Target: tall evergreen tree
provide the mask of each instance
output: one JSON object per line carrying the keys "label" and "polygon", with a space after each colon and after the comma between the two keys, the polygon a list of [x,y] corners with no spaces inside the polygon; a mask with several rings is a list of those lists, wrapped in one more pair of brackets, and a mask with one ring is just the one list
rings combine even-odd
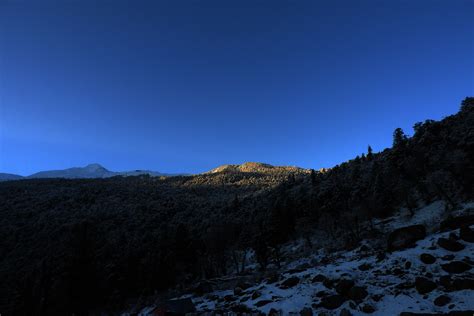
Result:
{"label": "tall evergreen tree", "polygon": [[370,145],[368,145],[367,158],[370,162],[373,158],[373,151]]}
{"label": "tall evergreen tree", "polygon": [[393,134],[393,147],[395,148],[403,146],[406,142],[408,138],[407,137],[404,132],[401,128],[396,128]]}

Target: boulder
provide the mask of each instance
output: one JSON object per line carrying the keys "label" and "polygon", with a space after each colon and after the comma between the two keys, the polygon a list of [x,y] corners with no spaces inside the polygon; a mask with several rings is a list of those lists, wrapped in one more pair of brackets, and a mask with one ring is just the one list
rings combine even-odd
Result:
{"label": "boulder", "polygon": [[277,282],[281,279],[281,275],[278,273],[274,271],[270,271],[272,272],[268,272],[265,276],[265,279],[267,284],[272,284]]}
{"label": "boulder", "polygon": [[460,227],[460,238],[465,241],[470,243],[474,243],[474,230],[469,227],[470,226]]}
{"label": "boulder", "polygon": [[371,314],[375,312],[375,308],[372,305],[366,304],[362,307],[362,312],[369,314]]}
{"label": "boulder", "polygon": [[417,291],[421,294],[425,294],[430,292],[434,290],[437,286],[434,282],[423,277],[417,277],[415,280],[415,286]]}
{"label": "boulder", "polygon": [[346,279],[341,279],[337,284],[335,288],[335,289],[337,293],[343,295],[347,295],[349,291],[354,285],[355,284],[354,281]]}
{"label": "boulder", "polygon": [[300,279],[298,277],[294,276],[285,280],[281,283],[280,288],[285,289],[290,288],[295,286],[299,283]]}
{"label": "boulder", "polygon": [[198,283],[198,285],[194,288],[193,292],[198,295],[202,296],[204,294],[209,293],[213,291],[213,286],[211,282],[207,281],[202,281]]}
{"label": "boulder", "polygon": [[451,298],[445,295],[440,295],[434,300],[434,304],[437,306],[444,306],[451,302]]}
{"label": "boulder", "polygon": [[237,287],[235,288],[234,289],[234,295],[237,295],[238,296],[243,294],[243,292],[242,288],[238,287]]}
{"label": "boulder", "polygon": [[323,297],[321,301],[321,306],[329,310],[333,310],[341,306],[346,300],[343,295],[331,295],[329,296]]}
{"label": "boulder", "polygon": [[254,300],[260,297],[261,296],[261,292],[257,291],[254,291],[252,294],[251,298],[253,299],[251,300]]}
{"label": "boulder", "polygon": [[254,285],[248,282],[243,281],[239,281],[236,286],[237,287],[243,289],[241,290],[245,290],[253,286]]}
{"label": "boulder", "polygon": [[328,279],[327,279],[323,281],[323,285],[327,288],[329,288],[329,289],[334,287],[334,280]]}
{"label": "boulder", "polygon": [[438,283],[447,289],[449,289],[451,287],[451,283],[452,281],[450,276],[449,275],[445,275],[440,277]]}
{"label": "boulder", "polygon": [[348,295],[348,296],[351,300],[358,301],[362,301],[368,294],[367,290],[363,287],[359,286],[354,286],[349,290]]}
{"label": "boulder", "polygon": [[445,220],[440,223],[440,229],[441,231],[445,231],[454,230],[462,227],[469,226],[474,224],[474,214],[470,215],[467,215],[455,217],[451,217]]}
{"label": "boulder", "polygon": [[470,278],[457,278],[452,281],[451,286],[454,291],[469,290],[474,290],[474,279]]}
{"label": "boulder", "polygon": [[415,246],[417,241],[426,238],[426,228],[422,225],[413,225],[411,226],[403,227],[395,230],[389,234],[387,242],[387,247],[388,251],[394,251],[403,249]]}
{"label": "boulder", "polygon": [[256,301],[255,306],[260,307],[261,307],[268,304],[274,302],[271,300],[261,300],[257,302]]}
{"label": "boulder", "polygon": [[323,290],[324,291],[319,291],[315,294],[316,296],[317,297],[321,297],[319,298],[329,295],[328,292],[327,292]]}
{"label": "boulder", "polygon": [[383,294],[375,294],[370,297],[376,302],[379,302],[384,296]]}
{"label": "boulder", "polygon": [[442,248],[449,251],[456,252],[463,250],[465,247],[464,245],[453,239],[439,238],[437,244]]}
{"label": "boulder", "polygon": [[306,307],[302,309],[299,314],[301,315],[299,316],[313,316],[313,312],[311,308]]}
{"label": "boulder", "polygon": [[456,274],[465,272],[471,269],[471,266],[468,264],[464,262],[460,261],[452,261],[452,262],[445,264],[441,265],[442,269],[447,272],[452,274]]}
{"label": "boulder", "polygon": [[324,275],[320,274],[317,275],[312,278],[312,282],[314,283],[318,283],[323,282],[327,279]]}
{"label": "boulder", "polygon": [[428,264],[432,264],[436,262],[436,258],[430,254],[424,253],[420,255],[420,259],[423,263]]}

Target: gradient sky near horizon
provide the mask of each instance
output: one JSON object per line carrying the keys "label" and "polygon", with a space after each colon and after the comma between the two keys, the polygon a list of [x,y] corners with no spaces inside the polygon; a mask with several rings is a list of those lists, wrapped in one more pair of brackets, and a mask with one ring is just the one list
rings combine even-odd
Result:
{"label": "gradient sky near horizon", "polygon": [[463,98],[474,93],[474,1],[400,1],[363,0],[359,1],[210,1],[202,0],[150,1],[0,0],[0,171],[25,175],[42,170],[67,168],[97,162],[112,170],[149,169],[165,172],[202,172],[222,164],[258,161],[278,165],[296,165],[309,168],[330,167],[366,151],[368,143],[377,151],[391,146],[393,129],[400,126],[411,135],[413,123],[427,119],[440,119],[457,111]]}

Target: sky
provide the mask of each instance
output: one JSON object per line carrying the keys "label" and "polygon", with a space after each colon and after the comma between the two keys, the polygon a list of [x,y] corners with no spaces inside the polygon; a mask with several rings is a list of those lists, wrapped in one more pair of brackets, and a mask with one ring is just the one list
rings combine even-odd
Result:
{"label": "sky", "polygon": [[199,173],[220,165],[256,161],[279,165],[293,165],[309,168],[331,167],[366,151],[369,143],[376,152],[391,146],[393,129],[400,127],[411,135],[413,123],[427,119],[440,119],[458,111],[462,99],[474,93],[474,1],[399,0],[321,1],[237,1],[175,0],[171,1],[45,0],[0,0],[0,171],[27,175],[38,171],[99,163],[111,170],[149,169],[164,172]]}

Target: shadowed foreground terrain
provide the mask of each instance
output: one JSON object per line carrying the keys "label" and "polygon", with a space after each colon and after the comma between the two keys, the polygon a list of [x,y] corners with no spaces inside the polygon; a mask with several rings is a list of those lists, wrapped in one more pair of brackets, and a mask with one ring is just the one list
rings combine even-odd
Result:
{"label": "shadowed foreground terrain", "polygon": [[281,267],[287,259],[283,245],[292,240],[305,240],[314,243],[314,235],[324,236],[321,245],[331,250],[347,250],[359,247],[364,239],[387,240],[386,232],[371,223],[390,217],[402,210],[413,217],[419,209],[436,201],[442,201],[445,214],[456,211],[465,202],[472,201],[474,197],[474,98],[465,98],[459,112],[438,122],[429,120],[415,124],[413,137],[406,136],[401,129],[395,130],[393,147],[378,153],[368,152],[328,170],[315,171],[291,167],[277,167],[256,163],[223,166],[205,174],[190,176],[162,177],[141,176],[98,179],[34,179],[0,182],[0,199],[0,313],[7,315],[83,315],[103,311],[116,313],[143,299],[152,297],[171,289],[175,292],[193,288],[198,280],[220,277],[234,273],[244,274],[252,263],[260,273]]}

